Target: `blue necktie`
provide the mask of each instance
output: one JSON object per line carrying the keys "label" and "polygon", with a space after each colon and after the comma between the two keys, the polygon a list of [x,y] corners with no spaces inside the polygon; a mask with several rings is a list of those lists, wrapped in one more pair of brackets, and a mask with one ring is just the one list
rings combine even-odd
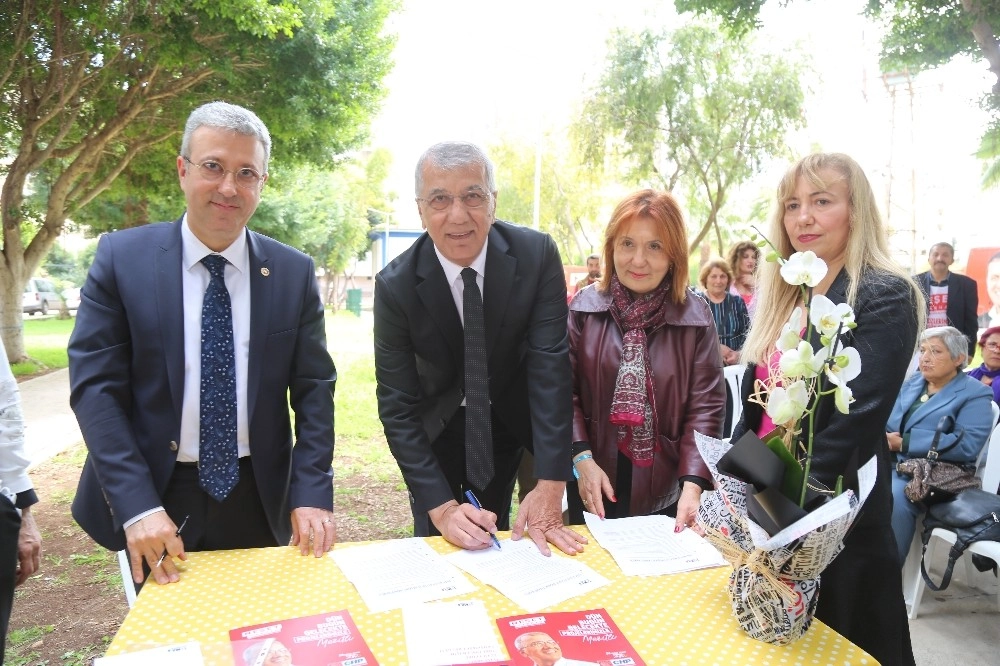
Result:
{"label": "blue necktie", "polygon": [[201,260],[210,273],[210,281],[205,293],[202,312],[200,412],[199,482],[202,488],[217,501],[223,501],[236,485],[239,477],[237,438],[237,406],[232,311],[229,293],[225,285],[224,274],[227,260],[220,255],[211,254]]}
{"label": "blue necktie", "polygon": [[464,354],[465,410],[465,432],[466,478],[476,488],[482,491],[494,476],[493,444],[492,440],[484,314],[483,303],[476,279],[477,273],[473,268],[463,268],[462,273],[463,283]]}

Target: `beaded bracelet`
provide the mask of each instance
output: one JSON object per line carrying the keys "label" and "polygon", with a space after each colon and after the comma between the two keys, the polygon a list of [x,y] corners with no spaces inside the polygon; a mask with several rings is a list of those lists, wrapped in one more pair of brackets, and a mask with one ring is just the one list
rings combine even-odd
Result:
{"label": "beaded bracelet", "polygon": [[580,479],[579,474],[576,468],[577,463],[581,462],[581,461],[593,458],[592,454],[582,454],[573,461],[573,465],[572,469],[573,473],[575,479]]}

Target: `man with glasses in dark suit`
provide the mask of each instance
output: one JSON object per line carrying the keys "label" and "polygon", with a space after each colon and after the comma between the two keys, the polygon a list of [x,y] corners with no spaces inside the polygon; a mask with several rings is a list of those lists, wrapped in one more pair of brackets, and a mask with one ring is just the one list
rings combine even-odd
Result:
{"label": "man with glasses in dark suit", "polygon": [[[71,510],[78,523],[102,546],[116,551],[127,547],[134,581],[141,584],[149,570],[160,584],[180,580],[172,557],[184,559],[186,552],[294,544],[319,558],[333,546],[333,396],[336,372],[326,347],[324,310],[310,257],[247,229],[267,178],[271,141],[266,126],[251,110],[217,101],[195,109],[187,121],[175,169],[188,206],[180,220],[123,230],[102,236],[84,287],[69,350],[71,401],[89,452]],[[295,432],[290,425],[289,405],[295,414]]]}
{"label": "man with glasses in dark suit", "polygon": [[[492,548],[491,532],[508,529],[512,492],[522,449],[534,452],[536,487],[522,501],[513,529],[514,540],[526,532],[546,555],[549,541],[570,555],[582,550],[583,537],[562,525],[561,503],[571,470],[572,400],[567,335],[566,283],[558,250],[550,236],[495,219],[497,190],[492,163],[474,144],[453,142],[431,146],[418,161],[415,188],[417,208],[426,233],[376,276],[374,308],[375,357],[379,413],[389,445],[409,489],[415,536],[442,534],[449,542],[467,549]],[[484,509],[465,502],[467,490]]]}

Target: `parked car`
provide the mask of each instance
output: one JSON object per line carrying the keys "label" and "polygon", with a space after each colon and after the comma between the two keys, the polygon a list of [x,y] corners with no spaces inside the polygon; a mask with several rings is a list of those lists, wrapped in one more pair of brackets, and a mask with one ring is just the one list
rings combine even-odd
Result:
{"label": "parked car", "polygon": [[63,300],[65,301],[67,309],[74,310],[78,309],[80,302],[80,287],[69,287],[71,288],[64,289],[62,293]]}
{"label": "parked car", "polygon": [[58,308],[62,300],[55,290],[53,283],[43,278],[30,278],[25,287],[22,298],[22,312],[32,314],[39,313],[43,315],[47,314],[50,308]]}

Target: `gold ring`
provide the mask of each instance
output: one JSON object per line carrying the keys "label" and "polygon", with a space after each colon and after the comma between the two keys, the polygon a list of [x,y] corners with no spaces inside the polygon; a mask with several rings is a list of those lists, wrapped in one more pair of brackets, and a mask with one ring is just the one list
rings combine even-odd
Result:
{"label": "gold ring", "polygon": [[582,500],[582,501],[585,506],[589,504],[589,500],[585,499]]}

